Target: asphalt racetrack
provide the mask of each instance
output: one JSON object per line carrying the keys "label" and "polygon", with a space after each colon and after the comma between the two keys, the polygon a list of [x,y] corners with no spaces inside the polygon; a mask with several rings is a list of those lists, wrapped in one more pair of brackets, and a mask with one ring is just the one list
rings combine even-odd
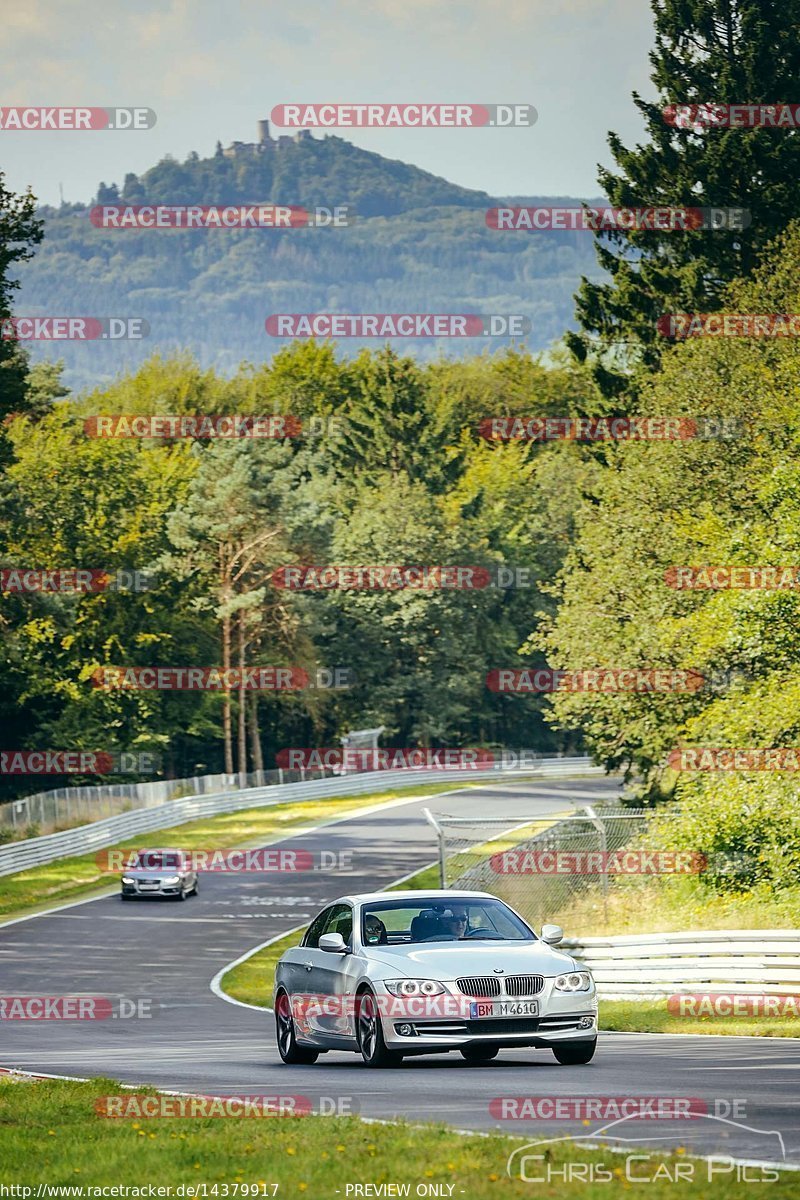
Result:
{"label": "asphalt racetrack", "polygon": [[[601,1033],[597,1054],[589,1066],[563,1067],[545,1050],[503,1051],[494,1062],[474,1067],[455,1054],[409,1059],[398,1070],[367,1070],[356,1055],[330,1052],[312,1066],[284,1067],[275,1048],[273,1014],[230,1003],[211,992],[210,981],[224,966],[258,944],[307,922],[323,904],[341,894],[378,889],[436,859],[436,840],[421,808],[461,815],[543,816],[618,793],[618,782],[593,777],[496,785],[403,802],[287,838],[283,845],[315,851],[353,851],[350,870],[271,874],[203,874],[199,894],[183,903],[162,901],[124,903],[116,896],[93,900],[0,927],[0,971],[4,995],[98,995],[151,1001],[151,1017],[76,1021],[3,1021],[0,1066],[44,1074],[107,1075],[129,1083],[210,1095],[297,1095],[310,1098],[313,1108],[359,1111],[364,1117],[443,1121],[463,1129],[502,1129],[535,1141],[578,1134],[585,1138],[605,1122],[498,1120],[489,1112],[490,1100],[502,1097],[662,1096],[704,1099],[710,1116],[688,1121],[628,1121],[607,1131],[603,1141],[668,1148],[681,1145],[705,1154],[727,1154],[739,1160],[800,1163],[800,1040]],[[739,1119],[730,1124],[732,1101],[739,1101]]]}

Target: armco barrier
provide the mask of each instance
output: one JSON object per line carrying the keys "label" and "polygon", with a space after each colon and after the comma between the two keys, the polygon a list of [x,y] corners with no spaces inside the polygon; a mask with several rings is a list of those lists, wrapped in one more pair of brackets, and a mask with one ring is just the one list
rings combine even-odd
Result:
{"label": "armco barrier", "polygon": [[390,790],[399,786],[412,786],[454,781],[465,783],[478,779],[503,779],[532,776],[603,775],[603,768],[593,765],[588,757],[543,759],[534,770],[406,770],[371,772],[302,782],[177,799],[158,806],[113,816],[77,828],[0,846],[0,877],[63,858],[89,853],[117,843],[132,836],[228,812],[295,801]]}
{"label": "armco barrier", "polygon": [[800,930],[782,930],[689,931],[630,935],[614,937],[565,938],[559,945],[591,968],[601,999],[654,999],[685,992],[710,992],[789,995],[800,994]]}
{"label": "armco barrier", "polygon": [[329,770],[289,772],[279,769],[246,773],[220,774],[167,779],[68,786],[23,796],[0,804],[0,827],[11,826],[15,831],[36,824],[42,832],[51,832],[62,826],[86,824],[123,813],[156,806],[181,797],[208,794],[323,777],[333,773]]}

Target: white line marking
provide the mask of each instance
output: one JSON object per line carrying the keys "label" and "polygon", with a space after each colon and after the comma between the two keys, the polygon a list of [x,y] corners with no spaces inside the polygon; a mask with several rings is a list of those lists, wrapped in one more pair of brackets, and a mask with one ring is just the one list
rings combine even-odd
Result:
{"label": "white line marking", "polygon": [[255,1010],[264,1013],[270,1013],[274,1011],[266,1006],[249,1004],[236,999],[223,991],[221,987],[221,979],[231,970],[267,947],[306,928],[306,922],[292,929],[283,932],[252,948],[235,960],[222,967],[215,975],[209,983],[210,989],[217,997],[237,1006]]}
{"label": "white line marking", "polygon": [[51,908],[32,913],[0,923],[0,930],[19,923],[40,917],[49,916],[59,912],[113,896],[117,893],[118,887],[105,892]]}
{"label": "white line marking", "polygon": [[[271,938],[255,947],[220,969],[209,983],[210,990],[220,998],[232,1004],[270,1014],[274,1011],[266,1006],[254,1005],[237,1000],[221,988],[221,980],[228,972],[248,959],[269,946],[306,928],[307,922]],[[403,876],[393,882],[390,887],[404,882],[428,867],[435,865],[438,860],[434,861]]]}

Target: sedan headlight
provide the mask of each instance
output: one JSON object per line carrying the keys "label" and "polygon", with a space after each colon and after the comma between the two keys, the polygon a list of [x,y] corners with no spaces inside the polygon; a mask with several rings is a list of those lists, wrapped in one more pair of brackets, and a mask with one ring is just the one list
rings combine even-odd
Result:
{"label": "sedan headlight", "polygon": [[167,878],[162,881],[164,884],[171,885],[178,884],[181,880],[180,876],[176,875],[175,876]]}
{"label": "sedan headlight", "polygon": [[121,882],[125,885],[132,885],[135,883],[135,879],[130,876],[123,876]]}
{"label": "sedan headlight", "polygon": [[590,974],[586,972],[576,972],[558,976],[555,981],[555,990],[566,992],[578,992],[591,990],[592,984],[592,978]]}
{"label": "sedan headlight", "polygon": [[427,979],[413,979],[407,978],[384,981],[387,990],[393,995],[401,997],[422,996],[430,996],[445,993],[445,988],[439,982]]}

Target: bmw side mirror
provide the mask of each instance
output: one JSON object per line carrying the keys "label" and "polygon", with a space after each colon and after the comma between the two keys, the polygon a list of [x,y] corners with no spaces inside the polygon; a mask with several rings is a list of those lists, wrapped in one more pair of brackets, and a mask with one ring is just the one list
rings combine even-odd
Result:
{"label": "bmw side mirror", "polygon": [[341,934],[337,932],[333,933],[324,934],[320,937],[318,945],[320,950],[331,953],[346,953],[346,944]]}
{"label": "bmw side mirror", "polygon": [[564,936],[562,927],[552,924],[544,924],[541,930],[541,937],[542,941],[549,945],[556,945],[562,941]]}

